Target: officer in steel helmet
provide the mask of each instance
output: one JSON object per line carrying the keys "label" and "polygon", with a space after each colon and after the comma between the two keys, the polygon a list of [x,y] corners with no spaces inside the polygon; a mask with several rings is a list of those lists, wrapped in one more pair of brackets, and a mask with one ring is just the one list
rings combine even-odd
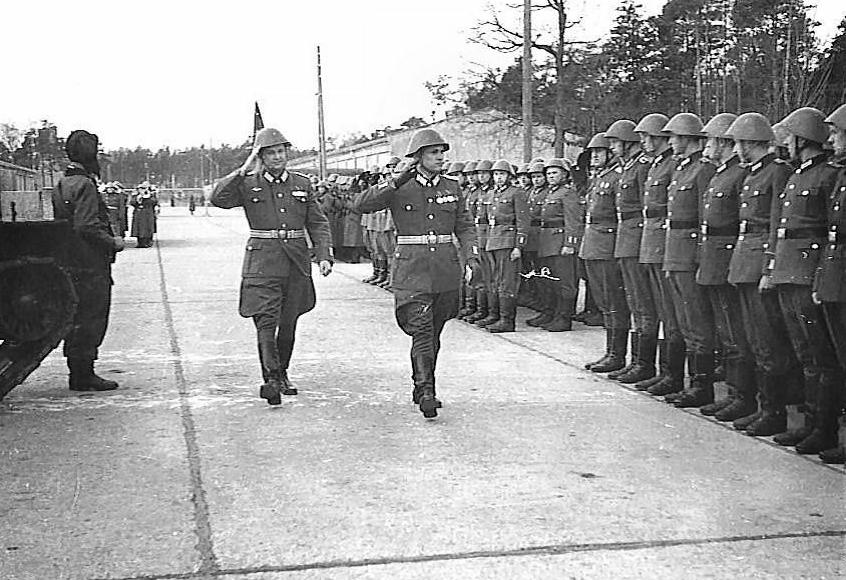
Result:
{"label": "officer in steel helmet", "polygon": [[790,166],[769,152],[770,146],[775,136],[768,119],[760,113],[750,112],[738,116],[725,133],[725,137],[734,139],[734,150],[742,163],[747,164],[747,171],[739,192],[738,237],[730,258],[727,281],[736,288],[740,306],[742,333],[748,343],[756,374],[755,378],[760,408],[734,421],[734,427],[754,436],[771,436],[786,430],[787,422],[786,402],[788,384],[795,381],[797,362],[788,343],[783,339],[787,333],[776,294],[772,292],[762,293],[758,291],[769,233],[772,201],[783,191],[791,171]]}
{"label": "officer in steel helmet", "polygon": [[805,424],[802,428],[777,435],[774,439],[778,444],[794,446],[799,454],[816,454],[835,446],[839,405],[837,399],[843,378],[835,350],[818,307],[812,300],[812,285],[828,236],[827,215],[829,196],[834,187],[840,169],[829,165],[829,155],[822,146],[830,137],[824,114],[815,108],[804,107],[791,112],[781,123],[788,132],[787,144],[791,157],[798,165],[773,205],[764,273],[759,284],[761,292],[776,291],[792,345],[803,369],[806,413]]}
{"label": "officer in steel helmet", "polygon": [[587,145],[590,156],[590,165],[593,177],[589,179],[586,200],[585,231],[579,256],[585,261],[589,283],[598,306],[603,315],[606,334],[605,354],[599,359],[584,366],[591,371],[595,365],[602,372],[621,368],[625,359],[630,322],[630,311],[625,295],[624,284],[619,262],[613,258],[618,224],[615,208],[615,189],[623,168],[612,159],[609,142],[603,133],[596,133]]}
{"label": "officer in steel helmet", "polygon": [[[837,180],[829,196],[828,211],[828,230],[826,247],[815,276],[813,297],[816,302],[822,305],[823,312],[842,370],[846,371],[846,104],[843,104],[824,120],[830,127],[830,140],[834,150],[834,157],[829,164],[839,170]],[[844,449],[843,444],[846,426],[841,415],[840,430],[840,445],[820,452],[820,458],[827,463],[844,463]],[[846,403],[846,392],[840,389],[840,407]]]}
{"label": "officer in steel helmet", "polygon": [[678,159],[667,193],[667,223],[663,269],[666,273],[673,307],[683,335],[687,351],[688,369],[691,377],[689,386],[681,392],[668,395],[666,400],[680,407],[698,407],[713,402],[714,362],[714,321],[709,302],[702,289],[696,282],[697,259],[699,235],[699,210],[700,202],[716,168],[702,156],[703,125],[699,117],[691,113],[680,113],[671,118],[663,130],[670,134],[669,143]]}
{"label": "officer in steel helmet", "polygon": [[417,131],[411,138],[407,154],[409,165],[399,176],[389,179],[377,188],[369,190],[357,200],[358,209],[369,212],[389,207],[397,229],[397,245],[392,283],[396,319],[401,329],[412,338],[411,353],[413,388],[412,399],[426,418],[435,417],[442,403],[436,398],[435,373],[441,333],[446,322],[458,312],[458,290],[462,277],[453,236],[457,236],[461,249],[469,262],[476,243],[474,228],[462,193],[456,181],[440,174],[449,145],[434,129],[425,128]]}
{"label": "officer in steel helmet", "polygon": [[244,317],[252,317],[256,328],[263,381],[259,395],[272,405],[281,404],[280,394],[295,395],[298,391],[290,382],[287,372],[294,345],[297,319],[315,306],[315,294],[311,276],[310,252],[306,240],[307,234],[313,243],[321,274],[326,277],[332,271],[332,252],[328,221],[316,199],[307,176],[286,170],[290,143],[277,129],[264,128],[256,134],[252,151],[245,163],[215,185],[211,198],[213,205],[223,208],[243,207],[250,229],[242,272],[239,313]]}
{"label": "officer in steel helmet", "polygon": [[635,383],[655,376],[655,361],[658,331],[658,317],[656,305],[648,283],[648,268],[640,263],[639,258],[644,219],[642,213],[644,185],[652,158],[642,150],[639,135],[634,131],[636,124],[628,118],[614,121],[605,132],[612,153],[619,160],[621,173],[614,187],[614,192],[618,224],[617,228],[614,255],[619,264],[623,279],[627,303],[633,319],[634,329],[631,335],[631,363],[624,367],[625,347],[622,361],[612,361],[605,365],[596,365],[590,369],[597,372],[610,372],[609,377],[625,383]]}

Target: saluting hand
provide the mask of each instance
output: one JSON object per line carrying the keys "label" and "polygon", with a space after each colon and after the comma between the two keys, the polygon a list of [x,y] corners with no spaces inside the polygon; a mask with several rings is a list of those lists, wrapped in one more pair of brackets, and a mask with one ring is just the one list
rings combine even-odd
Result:
{"label": "saluting hand", "polygon": [[332,271],[332,265],[330,261],[326,260],[321,260],[319,263],[319,267],[321,275],[325,277],[329,275]]}
{"label": "saluting hand", "polygon": [[259,149],[254,147],[251,152],[244,164],[240,167],[237,171],[240,176],[245,176],[250,170],[258,156]]}
{"label": "saluting hand", "polygon": [[401,174],[397,177],[393,179],[395,188],[398,188],[413,178],[414,178],[417,173],[417,160],[412,160]]}

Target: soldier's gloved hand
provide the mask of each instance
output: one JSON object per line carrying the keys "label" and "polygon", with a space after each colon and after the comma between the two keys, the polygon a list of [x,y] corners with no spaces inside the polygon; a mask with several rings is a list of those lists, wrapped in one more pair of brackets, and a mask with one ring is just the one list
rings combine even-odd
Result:
{"label": "soldier's gloved hand", "polygon": [[393,178],[395,188],[399,188],[404,184],[415,177],[417,173],[416,167],[417,165],[416,161],[409,164],[402,173],[397,176]]}
{"label": "soldier's gloved hand", "polygon": [[122,238],[118,237],[114,237],[113,240],[114,251],[119,252],[125,249],[125,240]]}
{"label": "soldier's gloved hand", "polygon": [[567,255],[571,255],[575,254],[575,248],[568,246],[564,246],[561,250],[561,254],[562,256]]}
{"label": "soldier's gloved hand", "polygon": [[521,257],[521,252],[520,248],[513,248],[510,254],[510,260],[512,261],[516,261],[520,259]]}
{"label": "soldier's gloved hand", "polygon": [[759,282],[758,289],[760,293],[766,292],[772,290],[776,286],[772,282],[772,277],[768,274],[763,274]]}
{"label": "soldier's gloved hand", "polygon": [[319,263],[319,267],[321,275],[325,277],[329,275],[332,271],[332,263],[327,260],[321,260]]}

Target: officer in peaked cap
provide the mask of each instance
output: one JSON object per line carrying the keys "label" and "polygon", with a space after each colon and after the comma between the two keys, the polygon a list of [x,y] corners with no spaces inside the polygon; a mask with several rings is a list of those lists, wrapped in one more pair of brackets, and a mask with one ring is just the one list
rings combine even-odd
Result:
{"label": "officer in peaked cap", "polygon": [[841,169],[830,164],[830,156],[822,147],[829,137],[824,114],[815,108],[804,107],[791,112],[781,123],[788,132],[787,144],[790,156],[798,165],[773,205],[765,268],[759,287],[763,292],[776,291],[793,348],[803,368],[806,416],[804,427],[774,436],[778,444],[793,446],[799,454],[816,454],[835,447],[837,434],[838,396],[842,386],[843,372],[839,365],[836,352],[818,307],[813,301],[812,293],[817,269],[829,235],[827,215],[829,196],[835,186]]}
{"label": "officer in peaked cap", "polygon": [[457,237],[462,251],[468,261],[472,260],[472,249],[476,244],[474,228],[461,190],[454,179],[440,174],[449,145],[433,128],[419,129],[412,137],[407,154],[410,163],[401,174],[368,191],[357,200],[357,208],[364,212],[390,208],[397,231],[397,245],[392,283],[396,319],[401,329],[412,338],[411,351],[413,388],[412,399],[426,418],[435,417],[442,403],[436,398],[435,371],[442,330],[446,322],[458,313],[458,294],[462,276],[453,235]]}
{"label": "officer in peaked cap", "polygon": [[216,206],[226,208],[243,207],[250,229],[243,265],[239,312],[241,316],[252,318],[256,328],[260,362],[264,382],[259,395],[272,405],[281,404],[280,394],[295,395],[297,391],[290,382],[287,372],[294,344],[297,320],[300,315],[311,310],[315,304],[315,294],[311,276],[310,251],[306,241],[307,234],[313,243],[321,274],[325,276],[332,271],[332,255],[329,225],[307,176],[286,170],[290,143],[277,129],[265,128],[257,132],[251,154],[242,166],[219,181],[214,188],[210,201]]}

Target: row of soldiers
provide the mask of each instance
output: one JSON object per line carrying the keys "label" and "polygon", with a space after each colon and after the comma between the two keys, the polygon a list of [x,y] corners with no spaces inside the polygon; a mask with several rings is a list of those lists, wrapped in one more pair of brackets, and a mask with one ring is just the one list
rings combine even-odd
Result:
{"label": "row of soldiers", "polygon": [[[129,193],[119,181],[112,181],[100,185],[99,192],[106,206],[110,226],[114,236],[124,238],[129,230],[130,235],[137,238],[137,248],[151,248],[156,230],[157,215],[159,205],[156,187],[145,181],[138,185],[134,193]],[[130,205],[134,208],[131,225],[128,220],[128,208]]]}

